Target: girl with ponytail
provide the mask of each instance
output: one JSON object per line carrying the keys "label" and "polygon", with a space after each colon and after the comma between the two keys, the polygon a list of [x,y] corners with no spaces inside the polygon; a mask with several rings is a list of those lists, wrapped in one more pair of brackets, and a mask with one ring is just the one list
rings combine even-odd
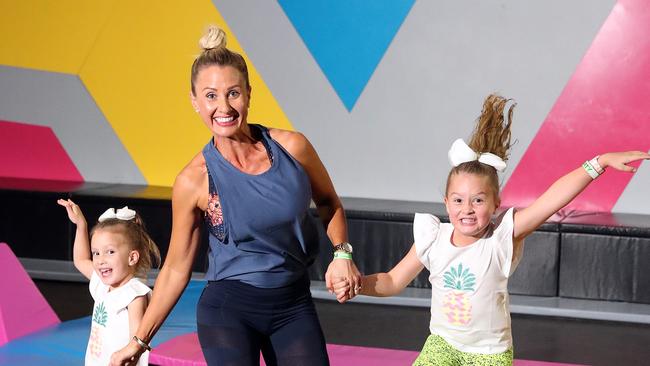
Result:
{"label": "girl with ponytail", "polygon": [[[513,365],[513,347],[507,285],[522,256],[524,239],[557,211],[566,205],[608,168],[629,172],[636,170],[627,163],[650,158],[649,154],[639,151],[607,153],[595,157],[559,179],[528,207],[516,210],[511,208],[493,218],[500,203],[498,173],[505,171],[510,145],[512,116],[514,105],[510,100],[494,94],[485,99],[481,115],[468,145],[460,138],[453,143],[448,155],[452,168],[448,176],[444,200],[450,223],[441,223],[437,217],[429,214],[415,214],[413,229],[414,233],[414,244],[404,258],[390,272],[372,274],[362,278],[361,294],[372,296],[392,296],[404,289],[425,266],[429,271],[432,290],[430,334],[413,365]],[[339,281],[333,285],[339,302],[350,300],[349,282]]]}

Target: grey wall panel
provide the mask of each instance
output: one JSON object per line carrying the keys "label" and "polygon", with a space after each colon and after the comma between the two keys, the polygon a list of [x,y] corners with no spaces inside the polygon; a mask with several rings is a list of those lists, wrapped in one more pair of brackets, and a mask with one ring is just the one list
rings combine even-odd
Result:
{"label": "grey wall panel", "polygon": [[618,212],[644,214],[650,214],[650,194],[648,194],[648,190],[650,181],[650,163],[643,162],[623,192],[621,196],[612,210],[614,212]]}
{"label": "grey wall panel", "polygon": [[415,3],[352,111],[348,113],[278,4],[274,2],[246,1],[214,1],[294,126],[309,137],[329,170],[339,194],[345,196],[430,201],[440,202],[448,167],[446,152],[454,138],[469,136],[485,95],[495,90],[519,102],[513,134],[519,142],[512,151],[511,168],[516,165],[612,8],[614,0],[546,1],[538,0],[525,2],[507,1],[472,2],[466,1],[419,1]]}
{"label": "grey wall panel", "polygon": [[0,119],[50,127],[63,145],[86,182],[136,184],[146,184],[146,180],[103,115],[78,76],[3,66],[0,67]]}

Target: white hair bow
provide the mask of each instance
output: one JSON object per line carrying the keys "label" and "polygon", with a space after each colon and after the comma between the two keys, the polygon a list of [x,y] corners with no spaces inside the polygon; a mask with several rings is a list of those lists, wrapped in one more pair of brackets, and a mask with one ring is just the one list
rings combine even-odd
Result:
{"label": "white hair bow", "polygon": [[505,161],[495,154],[489,153],[483,153],[479,154],[472,150],[461,138],[454,141],[448,153],[449,160],[452,166],[455,167],[463,163],[477,160],[482,163],[489,165],[502,172],[506,169],[506,165]]}
{"label": "white hair bow", "polygon": [[128,208],[128,206],[116,210],[112,208],[107,209],[98,219],[99,223],[109,219],[132,220],[136,215],[135,211]]}

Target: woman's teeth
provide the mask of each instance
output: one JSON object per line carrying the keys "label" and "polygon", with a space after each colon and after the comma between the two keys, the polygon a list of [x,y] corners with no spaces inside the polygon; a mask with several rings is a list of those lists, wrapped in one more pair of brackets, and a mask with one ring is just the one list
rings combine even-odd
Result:
{"label": "woman's teeth", "polygon": [[228,117],[216,117],[214,118],[216,122],[221,123],[225,123],[232,122],[234,119],[233,115]]}

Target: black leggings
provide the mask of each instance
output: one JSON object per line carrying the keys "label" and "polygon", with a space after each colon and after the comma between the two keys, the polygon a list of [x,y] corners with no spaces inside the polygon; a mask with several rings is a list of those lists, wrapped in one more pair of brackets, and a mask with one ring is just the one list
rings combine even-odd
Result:
{"label": "black leggings", "polygon": [[323,335],[309,290],[309,281],[306,277],[286,287],[278,288],[259,288],[237,281],[210,281],[203,291],[197,306],[197,325],[199,339],[205,359],[210,366],[259,366],[261,352],[267,366],[285,365],[298,366],[328,366],[329,362]]}

